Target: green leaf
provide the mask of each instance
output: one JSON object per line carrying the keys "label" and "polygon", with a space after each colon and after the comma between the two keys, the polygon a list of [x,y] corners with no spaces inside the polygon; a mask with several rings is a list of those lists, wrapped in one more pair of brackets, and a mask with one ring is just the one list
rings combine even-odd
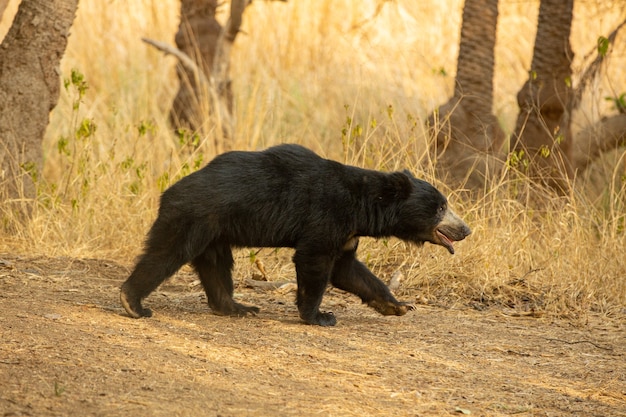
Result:
{"label": "green leaf", "polygon": [[564,80],[567,87],[570,88],[572,87],[572,82],[571,77],[567,76],[569,77],[564,78],[566,79]]}
{"label": "green leaf", "polygon": [[610,44],[610,43],[609,39],[603,36],[598,37],[597,46],[598,54],[603,57],[607,55]]}
{"label": "green leaf", "polygon": [[169,185],[170,183],[169,173],[167,171],[157,178],[157,185],[161,193],[165,191]]}
{"label": "green leaf", "polygon": [[137,127],[138,132],[139,136],[143,136],[147,134],[147,133],[151,133],[153,134],[156,132],[157,128],[155,124],[152,121],[148,120],[142,120]]}
{"label": "green leaf", "polygon": [[555,142],[558,144],[560,144],[562,143],[564,139],[564,135],[562,133],[558,133],[555,138]]}
{"label": "green leaf", "polygon": [[194,171],[200,169],[202,166],[204,161],[204,157],[203,153],[200,152],[196,157],[193,162],[193,167]]}
{"label": "green leaf", "polygon": [[134,162],[133,158],[131,156],[127,156],[125,160],[120,163],[120,167],[121,166],[123,170],[127,170],[131,168],[133,166]]}
{"label": "green leaf", "polygon": [[65,154],[66,156],[70,156],[69,144],[69,140],[67,137],[61,136],[58,141],[57,144],[57,149],[59,154]]}
{"label": "green leaf", "polygon": [[87,138],[91,136],[95,133],[97,127],[93,120],[89,119],[83,119],[80,124],[76,131],[76,137],[79,139],[83,139]]}
{"label": "green leaf", "polygon": [[79,95],[78,102],[85,95],[87,88],[88,90],[88,85],[84,78],[84,75],[77,69],[73,68],[71,71],[71,83],[76,89]]}

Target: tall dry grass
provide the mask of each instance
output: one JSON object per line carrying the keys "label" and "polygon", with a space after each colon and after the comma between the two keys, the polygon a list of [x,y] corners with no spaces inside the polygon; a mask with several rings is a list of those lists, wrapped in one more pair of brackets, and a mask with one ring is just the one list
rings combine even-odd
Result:
{"label": "tall dry grass", "polygon": [[[392,239],[388,241],[363,240],[359,256],[386,280],[395,271],[403,272],[405,297],[447,305],[503,305],[525,311],[576,314],[591,310],[622,314],[626,305],[625,221],[626,183],[623,171],[606,162],[602,170],[615,180],[592,184],[595,193],[588,193],[589,184],[576,184],[568,197],[558,197],[512,174],[491,180],[479,201],[467,199],[457,190],[449,190],[435,175],[426,153],[429,138],[423,125],[429,111],[447,100],[453,89],[462,1],[299,0],[287,2],[254,2],[245,14],[243,32],[237,39],[232,62],[237,127],[232,149],[257,149],[283,142],[299,142],[330,158],[356,165],[385,170],[407,168],[438,185],[475,231],[466,241],[458,243],[456,256],[430,245],[417,248]],[[143,36],[172,43],[178,23],[178,1],[139,0],[131,2],[81,2],[62,67],[62,78],[68,81],[50,121],[44,144],[45,161],[31,222],[25,223],[5,212],[0,251],[83,257],[108,257],[130,264],[140,250],[145,233],[155,217],[160,190],[214,157],[211,137],[175,136],[167,124],[167,113],[176,88],[173,58],[163,56],[140,41]],[[496,58],[495,111],[506,131],[512,131],[517,113],[515,95],[525,79],[532,54],[538,2],[501,1]],[[605,35],[623,16],[623,1],[577,1],[572,41],[576,56],[573,64],[579,74],[599,35]],[[606,70],[587,95],[575,117],[575,130],[612,111],[604,96],[626,91],[626,39],[621,35]],[[271,276],[279,280],[293,275],[287,250],[259,252]],[[238,251],[237,275],[252,273],[247,250]],[[541,210],[519,197],[529,193],[542,196]],[[5,14],[0,35],[9,27]],[[623,149],[616,158],[625,159]]]}

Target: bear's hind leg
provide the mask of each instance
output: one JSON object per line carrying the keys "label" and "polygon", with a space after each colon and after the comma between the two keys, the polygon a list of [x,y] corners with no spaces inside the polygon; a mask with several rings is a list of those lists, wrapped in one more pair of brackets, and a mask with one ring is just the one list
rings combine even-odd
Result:
{"label": "bear's hind leg", "polygon": [[259,312],[259,307],[248,306],[235,302],[233,298],[233,294],[234,290],[231,272],[234,263],[230,246],[226,244],[210,244],[203,253],[192,260],[192,264],[199,276],[207,297],[209,305],[215,314],[221,315],[240,316],[244,316],[248,314],[255,314]]}
{"label": "bear's hind leg", "polygon": [[164,261],[162,257],[150,253],[146,253],[140,259],[132,273],[121,288],[120,297],[121,302],[127,313],[133,318],[148,317],[152,317],[152,311],[148,308],[144,308],[141,303],[141,300],[146,297],[160,285],[164,281],[178,270],[186,262],[172,259],[168,261]]}
{"label": "bear's hind leg", "polygon": [[163,282],[189,261],[190,256],[184,248],[202,246],[198,244],[185,244],[190,239],[189,229],[178,225],[171,227],[170,223],[157,218],[149,233],[146,247],[129,278],[125,281],[121,288],[120,297],[121,304],[132,318],[148,317],[152,316],[152,311],[142,306],[141,301],[151,293]]}
{"label": "bear's hind leg", "polygon": [[296,250],[293,260],[296,267],[298,289],[296,302],[300,316],[307,324],[316,324],[322,326],[334,326],[336,323],[336,318],[332,312],[321,312],[319,309],[325,291],[327,286],[332,265],[332,261],[330,257],[326,256],[312,256],[304,254],[301,250]]}
{"label": "bear's hind leg", "polygon": [[379,312],[384,315],[403,315],[415,308],[407,303],[397,301],[390,291],[388,287],[379,279],[362,263],[357,260],[355,256],[356,249],[344,252],[340,258],[335,262],[331,277],[331,283],[335,287],[354,294],[360,297],[362,301]]}

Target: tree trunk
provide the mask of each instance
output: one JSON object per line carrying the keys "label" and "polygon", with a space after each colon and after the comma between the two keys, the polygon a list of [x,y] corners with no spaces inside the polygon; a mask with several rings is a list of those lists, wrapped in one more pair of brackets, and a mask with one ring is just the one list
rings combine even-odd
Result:
{"label": "tree trunk", "polygon": [[[221,26],[215,17],[218,0],[181,0],[181,15],[179,28],[175,38],[177,48],[195,61],[199,69],[205,74],[207,79],[210,77],[218,39],[222,30]],[[177,74],[179,81],[179,89],[174,99],[170,113],[170,118],[174,126],[178,128],[186,128],[196,132],[201,128],[209,111],[210,101],[207,92],[200,88],[201,83],[193,72],[179,64],[177,68]]]}
{"label": "tree trunk", "polygon": [[66,48],[70,28],[75,16],[78,0],[22,0],[11,28],[0,46],[0,137],[2,141],[0,149],[1,189],[11,200],[23,197],[30,198],[35,197],[35,189],[31,177],[40,171],[42,160],[41,144],[49,119],[49,113],[57,104],[60,89],[59,64]]}
{"label": "tree trunk", "polygon": [[518,93],[518,102],[520,109],[514,135],[510,138],[513,142],[511,148],[517,152],[518,156],[529,161],[528,172],[529,176],[550,186],[560,192],[567,192],[568,179],[572,173],[572,141],[570,129],[570,115],[567,110],[572,97],[571,78],[572,73],[570,65],[573,55],[569,41],[572,18],[573,0],[542,0],[540,6],[537,31],[529,79]]}
{"label": "tree trunk", "polygon": [[[181,22],[175,39],[178,49],[193,59],[209,81],[211,91],[203,90],[203,84],[189,68],[179,65],[177,71],[180,87],[170,112],[170,117],[174,126],[198,131],[217,127],[225,138],[231,137],[234,126],[232,113],[233,101],[231,83],[229,76],[230,51],[241,25],[243,13],[250,0],[232,0],[229,20],[223,28],[214,17],[218,6],[217,0],[181,0]],[[215,123],[207,127],[209,119]],[[214,115],[212,119],[207,118],[209,114]]]}
{"label": "tree trunk", "polygon": [[494,53],[498,12],[498,0],[466,0],[463,11],[463,19],[454,96],[430,116],[429,123],[436,136],[434,153],[437,159],[437,166],[442,175],[448,175],[451,185],[464,185],[473,189],[481,189],[484,185],[485,179],[496,167],[497,161],[488,154],[499,151],[504,139],[504,134],[496,118],[492,113],[493,97]]}

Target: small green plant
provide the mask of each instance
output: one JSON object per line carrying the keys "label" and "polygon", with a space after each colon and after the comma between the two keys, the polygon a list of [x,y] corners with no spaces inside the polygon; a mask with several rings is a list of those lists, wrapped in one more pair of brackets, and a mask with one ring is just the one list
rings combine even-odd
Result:
{"label": "small green plant", "polygon": [[605,57],[608,53],[610,45],[610,40],[604,36],[600,36],[598,39],[597,44],[597,50],[599,55],[603,57]]}
{"label": "small green plant", "polygon": [[39,171],[37,165],[33,162],[32,161],[28,161],[21,164],[21,169],[27,173],[31,178],[34,184],[38,184],[39,175]]}
{"label": "small green plant", "polygon": [[[90,184],[94,181],[92,169],[92,148],[90,140],[96,134],[97,126],[93,119],[80,117],[80,108],[89,86],[83,74],[78,69],[72,69],[69,78],[64,79],[63,84],[66,91],[73,96],[72,103],[72,113],[69,134],[60,136],[56,143],[56,149],[59,155],[63,157],[68,165],[63,171],[62,183],[65,185],[60,189],[62,198],[69,198],[73,209],[78,209],[80,197],[85,195],[88,191]],[[58,189],[55,184],[51,184],[47,186],[49,193]],[[49,203],[55,199],[48,199]]]}
{"label": "small green plant", "polygon": [[564,139],[564,135],[561,133],[557,133],[555,137],[555,142],[560,145],[563,141]]}
{"label": "small green plant", "polygon": [[69,147],[69,143],[70,143],[69,139],[65,136],[62,136],[58,139],[57,144],[57,150],[59,154],[66,156],[70,156],[71,154]]}
{"label": "small green plant", "polygon": [[176,131],[177,138],[178,136],[179,145],[184,148],[188,148],[192,151],[198,148],[200,144],[200,135],[196,132],[190,132],[189,130],[182,128],[178,128]]}
{"label": "small green plant", "polygon": [[64,88],[69,92],[71,87],[73,87],[77,94],[75,99],[73,102],[73,110],[76,111],[78,110],[81,102],[86,93],[88,86],[87,82],[85,81],[84,76],[79,70],[73,68],[71,71],[70,78],[64,79]]}
{"label": "small green plant", "polygon": [[572,81],[571,76],[570,78],[569,76],[564,79],[565,84],[568,88],[572,88]]}
{"label": "small green plant", "polygon": [[157,186],[158,188],[161,193],[165,191],[170,185],[170,183],[171,185],[169,172],[164,172],[164,173],[160,175],[157,179]]}
{"label": "small green plant", "polygon": [[506,163],[507,168],[523,168],[525,171],[529,166],[529,162],[525,154],[524,150],[519,150],[510,152],[507,158]]}
{"label": "small green plant", "polygon": [[137,127],[138,133],[140,137],[145,136],[149,133],[153,135],[158,131],[157,127],[153,120],[142,120]]}
{"label": "small green plant", "polygon": [[249,260],[250,264],[254,264],[257,259],[257,255],[260,251],[262,249],[259,249],[255,250],[250,250],[249,253]]}
{"label": "small green plant", "polygon": [[87,139],[94,135],[96,131],[97,126],[92,119],[82,119],[75,131],[76,139],[83,140]]}
{"label": "small green plant", "polygon": [[123,172],[133,172],[134,174],[133,179],[128,187],[130,192],[134,195],[138,195],[142,189],[142,182],[146,175],[148,167],[147,162],[137,163],[133,157],[129,156],[122,161],[119,165]]}

